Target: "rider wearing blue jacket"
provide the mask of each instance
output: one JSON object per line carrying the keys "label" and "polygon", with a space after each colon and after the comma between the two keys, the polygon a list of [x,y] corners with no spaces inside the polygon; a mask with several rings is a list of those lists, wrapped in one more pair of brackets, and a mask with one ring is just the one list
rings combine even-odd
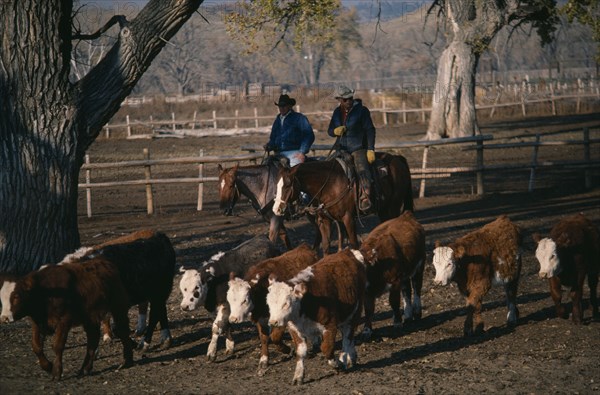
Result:
{"label": "rider wearing blue jacket", "polygon": [[273,123],[269,140],[264,148],[268,151],[275,151],[275,153],[287,157],[290,161],[290,167],[294,166],[305,161],[305,156],[309,151],[315,139],[313,130],[306,116],[293,110],[296,100],[284,94],[280,96],[276,104],[280,112]]}
{"label": "rider wearing blue jacket", "polygon": [[337,148],[352,155],[361,188],[359,200],[359,209],[365,212],[371,208],[370,195],[371,185],[373,181],[369,165],[375,161],[375,155],[374,148],[376,132],[368,107],[363,106],[361,99],[354,99],[354,90],[343,85],[337,88],[336,97],[340,101],[340,105],[334,110],[328,129],[329,136],[338,138]]}

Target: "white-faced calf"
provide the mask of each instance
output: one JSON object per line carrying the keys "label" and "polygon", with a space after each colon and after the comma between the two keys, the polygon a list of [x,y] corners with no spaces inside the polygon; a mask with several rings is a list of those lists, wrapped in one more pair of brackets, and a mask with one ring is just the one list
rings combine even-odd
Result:
{"label": "white-faced calf", "polygon": [[516,296],[522,263],[521,262],[522,237],[521,230],[507,216],[503,215],[479,229],[457,239],[448,246],[441,246],[437,241],[433,256],[433,263],[436,273],[434,282],[445,286],[451,281],[456,282],[461,293],[465,296],[467,308],[467,315],[464,325],[464,335],[468,336],[474,333],[481,333],[485,327],[481,315],[482,300],[494,283],[503,285],[505,291],[508,310],[507,323],[511,325],[516,324],[518,317],[518,309],[516,305]]}
{"label": "white-faced calf", "polygon": [[555,304],[557,315],[562,318],[567,318],[567,312],[561,303],[562,295],[561,286],[570,287],[570,293],[572,301],[572,319],[574,323],[581,324],[583,319],[582,297],[584,280],[587,275],[593,319],[600,319],[597,295],[597,287],[600,268],[600,233],[593,223],[580,214],[561,219],[552,229],[549,238],[543,238],[538,234],[532,235],[537,244],[536,257],[540,265],[539,277],[548,279],[551,296]]}

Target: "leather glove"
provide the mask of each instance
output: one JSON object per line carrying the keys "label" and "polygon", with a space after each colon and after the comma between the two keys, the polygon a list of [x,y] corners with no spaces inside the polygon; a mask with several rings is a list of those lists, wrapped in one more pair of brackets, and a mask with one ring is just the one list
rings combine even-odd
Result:
{"label": "leather glove", "polygon": [[341,136],[347,131],[346,126],[339,126],[335,128],[333,132],[335,136]]}
{"label": "leather glove", "polygon": [[368,150],[366,154],[369,164],[372,164],[375,160],[375,152],[372,150]]}

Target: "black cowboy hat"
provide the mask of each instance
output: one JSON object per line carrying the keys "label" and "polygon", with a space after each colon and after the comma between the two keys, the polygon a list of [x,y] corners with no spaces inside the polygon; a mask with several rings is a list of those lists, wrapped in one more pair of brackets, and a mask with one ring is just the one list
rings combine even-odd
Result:
{"label": "black cowboy hat", "polygon": [[277,103],[276,101],[274,104],[280,107],[285,106],[292,106],[292,107],[296,104],[296,100],[292,98],[291,98],[286,94],[281,94]]}

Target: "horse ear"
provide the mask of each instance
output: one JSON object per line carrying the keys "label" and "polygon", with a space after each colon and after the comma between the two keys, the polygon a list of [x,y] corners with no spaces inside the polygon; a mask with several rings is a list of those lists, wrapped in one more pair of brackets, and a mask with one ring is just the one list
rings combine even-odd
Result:
{"label": "horse ear", "polygon": [[233,167],[234,171],[235,170],[236,172],[239,167],[239,163],[240,162],[236,163]]}
{"label": "horse ear", "polygon": [[223,166],[222,168],[221,164],[218,164],[218,171],[221,172],[223,171]]}
{"label": "horse ear", "polygon": [[291,176],[295,176],[295,175],[298,170],[300,166],[295,166],[290,169],[290,174]]}

